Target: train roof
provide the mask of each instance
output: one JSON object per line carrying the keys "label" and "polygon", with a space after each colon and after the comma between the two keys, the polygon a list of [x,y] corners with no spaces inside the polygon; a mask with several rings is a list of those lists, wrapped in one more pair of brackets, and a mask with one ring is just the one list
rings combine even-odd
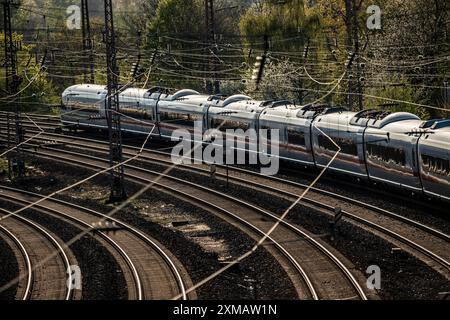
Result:
{"label": "train roof", "polygon": [[359,126],[367,126],[373,128],[381,129],[390,124],[397,122],[404,122],[409,120],[413,120],[420,121],[419,117],[413,114],[405,112],[397,112],[393,113],[389,111],[381,110],[364,110],[357,113],[350,122],[352,125]]}
{"label": "train roof", "polygon": [[[364,110],[357,113],[349,111],[342,107],[332,107],[326,104],[313,104],[298,106],[291,102],[286,100],[257,101],[246,95],[239,94],[228,97],[217,95],[203,95],[196,91],[188,89],[181,90],[171,93],[168,88],[154,87],[150,89],[129,88],[120,93],[120,97],[139,98],[181,103],[200,107],[209,106],[216,108],[216,113],[220,113],[220,109],[227,109],[222,112],[230,112],[254,114],[261,113],[261,120],[280,121],[287,118],[296,119],[314,119],[320,116],[320,122],[337,123],[379,129],[385,128],[393,131],[424,130],[430,130],[442,133],[450,133],[450,120],[438,119],[427,121],[421,121],[419,117],[413,114],[405,112],[393,112],[382,110]],[[63,96],[83,94],[90,95],[96,95],[105,94],[107,90],[106,86],[91,84],[80,84],[69,87],[64,91]]]}
{"label": "train roof", "polygon": [[450,120],[440,119],[432,119],[434,120],[424,121],[420,127],[422,129],[426,129],[443,132],[450,132]]}
{"label": "train roof", "polygon": [[134,98],[138,99],[139,98],[145,98],[146,93],[147,95],[148,90],[144,89],[134,88],[129,88],[120,93],[120,97]]}
{"label": "train roof", "polygon": [[438,119],[439,120],[435,119],[423,122],[419,129],[425,131],[424,139],[421,140],[421,144],[430,145],[434,145],[434,146],[443,148],[448,150],[450,146],[450,120]]}
{"label": "train roof", "polygon": [[222,106],[222,107],[226,107],[231,104],[234,103],[245,101],[249,101],[253,99],[249,96],[237,94],[239,95],[234,95],[227,98],[223,101]]}
{"label": "train roof", "polygon": [[335,115],[337,116],[345,112],[349,112],[345,108],[341,107],[332,107],[327,104],[317,104],[302,106],[298,106],[292,103],[287,103],[283,105],[279,104],[272,108],[268,108],[263,111],[261,118],[264,120],[277,121],[281,121],[285,118],[298,119],[313,119],[319,116]]}
{"label": "train roof", "polygon": [[231,100],[225,103],[226,100],[220,102],[215,105],[213,105],[209,112],[212,114],[221,115],[233,115],[238,117],[249,118],[253,118],[264,109],[260,106],[262,102],[248,99],[243,100],[237,99],[239,100]]}
{"label": "train roof", "polygon": [[349,125],[351,120],[354,116],[357,113],[346,110],[344,111],[325,113],[321,114],[320,117],[318,117],[317,121],[321,123],[330,123],[334,124],[345,125],[345,126]]}
{"label": "train roof", "polygon": [[[222,112],[231,111],[235,111],[251,113],[259,113],[270,108],[274,109],[282,106],[286,106],[292,104],[288,101],[263,101],[255,100],[245,95],[235,95],[218,101],[217,100],[215,104],[211,104],[211,106],[225,110]],[[221,112],[220,110],[216,110],[217,112]]]}
{"label": "train roof", "polygon": [[297,118],[312,119],[313,119],[321,115],[340,114],[340,113],[348,111],[346,108],[342,107],[333,107],[327,104],[310,104],[308,105],[302,106],[299,110],[296,116]]}
{"label": "train roof", "polygon": [[172,94],[169,89],[160,87],[155,87],[146,90],[143,97],[147,99],[159,100],[164,101],[184,101],[195,100],[199,98],[204,101],[207,97],[194,90],[186,89],[180,90]]}
{"label": "train roof", "polygon": [[78,84],[67,88],[64,92],[66,95],[71,93],[74,94],[81,93],[90,94],[88,93],[95,94],[100,94],[104,93],[107,89],[106,87],[101,85],[85,84]]}
{"label": "train roof", "polygon": [[404,120],[392,122],[386,125],[381,128],[383,131],[387,131],[395,133],[406,134],[410,134],[419,131],[420,126],[423,122],[419,119],[413,119],[409,120]]}

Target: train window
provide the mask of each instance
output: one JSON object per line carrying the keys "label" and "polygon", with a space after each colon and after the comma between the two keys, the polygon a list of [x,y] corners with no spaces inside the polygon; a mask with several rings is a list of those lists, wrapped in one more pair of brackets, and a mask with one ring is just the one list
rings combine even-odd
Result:
{"label": "train window", "polygon": [[260,130],[266,130],[267,134],[267,140],[271,140],[272,136],[271,138],[271,128],[267,126],[262,126],[261,125]]}
{"label": "train window", "polygon": [[247,122],[237,121],[236,126],[237,124],[236,128],[238,129],[242,129],[244,132],[250,129],[250,123]]}
{"label": "train window", "polygon": [[99,112],[99,108],[98,106],[94,104],[76,101],[77,102],[69,103],[68,106],[70,109],[76,111],[74,110],[80,111],[84,113],[89,113],[98,114]]}
{"label": "train window", "polygon": [[303,132],[300,132],[292,128],[288,128],[287,130],[288,144],[293,145],[306,146],[305,135]]}
{"label": "train window", "polygon": [[250,123],[244,121],[240,121],[223,119],[212,119],[211,123],[211,127],[219,129],[219,130],[224,132],[229,129],[235,130],[240,129],[241,129],[245,132],[246,131],[250,128]]}
{"label": "train window", "polygon": [[[341,153],[357,156],[358,155],[358,151],[356,143],[351,139],[339,138],[335,138],[331,137],[336,144],[338,144],[341,149]],[[337,152],[336,151],[338,150],[336,146],[329,138],[322,135],[318,135],[319,141],[319,146],[323,149],[324,149]]]}
{"label": "train window", "polygon": [[332,143],[329,138],[322,135],[319,135],[318,137],[319,147],[326,150],[336,151],[338,150],[336,146]]}
{"label": "train window", "polygon": [[358,151],[357,146],[353,140],[351,139],[338,139],[338,141],[337,142],[341,149],[341,152],[346,154],[358,156]]}
{"label": "train window", "polygon": [[194,122],[198,121],[202,121],[203,118],[201,114],[184,114],[180,113],[164,112],[160,112],[160,121],[163,122],[170,123],[182,126],[190,127],[194,127]]}
{"label": "train window", "polygon": [[406,166],[406,154],[404,150],[396,148],[390,147],[374,144],[367,144],[367,153],[369,158],[373,160],[382,161],[386,163],[393,164],[401,166]]}
{"label": "train window", "polygon": [[133,108],[129,107],[131,108],[123,108],[121,109],[121,113],[127,116],[138,119],[149,120],[153,120],[152,114],[147,111],[148,110],[142,109]]}
{"label": "train window", "polygon": [[422,154],[421,159],[422,157],[423,168],[428,172],[437,174],[450,177],[450,160],[448,159],[444,159],[431,156]]}

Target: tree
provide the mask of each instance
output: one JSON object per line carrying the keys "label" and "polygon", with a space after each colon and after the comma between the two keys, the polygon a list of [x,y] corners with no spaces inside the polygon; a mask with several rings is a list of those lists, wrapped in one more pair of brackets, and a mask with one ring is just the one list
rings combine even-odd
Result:
{"label": "tree", "polygon": [[285,50],[294,50],[300,48],[306,43],[307,39],[312,37],[314,33],[320,30],[320,20],[319,16],[308,11],[302,0],[287,0],[283,1],[267,0],[262,1],[256,1],[254,5],[249,8],[241,18],[240,23],[240,30],[244,40],[248,44],[252,44],[256,42],[260,42],[262,37],[266,35],[273,39],[295,37],[292,41],[281,42],[274,45],[276,49]]}
{"label": "tree", "polygon": [[[420,101],[424,104],[442,108],[446,107],[446,102],[443,97],[444,83],[448,78],[448,70],[450,62],[447,58],[450,52],[449,39],[450,3],[443,1],[410,0],[406,1],[393,0],[395,1],[386,1],[383,5],[384,16],[383,23],[383,32],[372,34],[368,50],[370,53],[368,63],[369,70],[378,83],[393,87],[388,90],[398,96],[400,100],[416,102]],[[449,116],[430,108],[427,113],[433,117]],[[422,113],[421,108],[414,110],[410,105],[410,110],[418,114]],[[414,96],[410,95],[410,91],[415,91]],[[408,98],[415,98],[409,101]]]}
{"label": "tree", "polygon": [[[33,45],[22,44],[22,49],[18,54],[18,75],[22,77],[23,81],[18,89],[20,93],[16,94],[12,94],[5,92],[5,76],[0,77],[0,103],[2,107],[2,110],[13,110],[15,104],[20,104],[22,111],[38,111],[42,110],[49,111],[49,109],[43,106],[58,104],[60,100],[51,81],[49,81],[45,71],[41,69],[32,56]],[[19,42],[23,42],[23,35],[14,34],[13,37],[14,41]],[[0,32],[0,42],[4,48],[4,34]]]}
{"label": "tree", "polygon": [[[367,45],[367,38],[368,30],[366,27],[366,8],[368,1],[364,0],[330,0],[332,1],[320,2],[319,9],[322,13],[324,17],[324,26],[328,32],[329,36],[333,38],[335,44],[336,60],[341,62],[347,70],[347,84],[344,88],[347,93],[345,102],[350,109],[361,110],[364,108],[363,89],[362,79],[364,70],[360,67],[362,62],[361,56],[363,55]],[[332,51],[331,45],[327,48]],[[331,41],[327,38],[328,43]]]}
{"label": "tree", "polygon": [[216,36],[212,42],[207,38],[204,0],[161,0],[158,4],[155,16],[150,19],[145,33],[146,41],[146,52],[147,58],[157,52],[156,65],[153,69],[150,79],[151,83],[176,88],[189,87],[201,91],[205,91],[205,82],[215,79],[226,81],[239,78],[242,71],[242,59],[234,45],[238,41],[235,46],[240,47],[240,40],[235,33],[237,32],[236,22],[239,18],[239,12],[244,8],[235,4],[239,1],[221,0],[214,1],[215,32]]}

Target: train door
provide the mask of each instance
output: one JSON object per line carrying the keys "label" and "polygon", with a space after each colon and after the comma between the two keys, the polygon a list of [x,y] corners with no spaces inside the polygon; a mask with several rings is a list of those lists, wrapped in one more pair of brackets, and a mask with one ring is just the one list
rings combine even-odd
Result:
{"label": "train door", "polygon": [[[330,163],[330,169],[341,172],[346,174],[353,175],[363,178],[367,178],[367,174],[363,160],[362,153],[363,147],[360,143],[362,140],[362,133],[364,128],[358,126],[354,126],[349,123],[353,113],[335,113],[328,117],[319,117],[313,127],[314,145],[313,143],[316,165],[320,168],[326,167]],[[340,148],[339,154],[335,155],[339,149],[336,145]],[[334,157],[334,162],[329,163]]]}
{"label": "train door", "polygon": [[141,111],[139,107],[139,100],[132,96],[128,96],[124,94],[119,95],[120,102],[121,124],[123,130],[126,131],[136,133],[144,133],[144,127],[142,122],[144,121]]}
{"label": "train door", "polygon": [[306,165],[310,165],[314,163],[313,162],[310,145],[310,126],[307,120],[301,119],[292,119],[293,121],[288,122],[285,127],[285,132],[283,142],[282,155],[290,161],[299,162]]}
{"label": "train door", "polygon": [[415,149],[415,145],[417,138],[404,133],[389,132],[389,129],[383,130],[368,128],[365,135],[366,153],[366,159],[368,172],[370,179],[394,185],[417,192],[422,192],[422,187],[417,169],[417,157]]}
{"label": "train door", "polygon": [[156,125],[155,132],[159,137],[159,139],[162,139],[161,127],[160,126],[161,119],[160,114],[160,110],[159,105],[162,94],[163,93],[159,93],[157,98],[156,101],[154,110],[155,116],[155,123]]}
{"label": "train door", "polygon": [[423,185],[424,194],[434,197],[438,197],[450,201],[450,142],[447,142],[440,137],[430,133],[426,133],[419,141],[419,155],[420,175]]}

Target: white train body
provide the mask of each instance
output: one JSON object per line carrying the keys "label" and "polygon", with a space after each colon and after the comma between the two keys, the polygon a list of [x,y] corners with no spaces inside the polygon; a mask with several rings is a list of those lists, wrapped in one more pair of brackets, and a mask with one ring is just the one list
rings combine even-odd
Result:
{"label": "white train body", "polygon": [[[381,111],[364,111],[357,113],[321,105],[299,107],[285,101],[271,102],[256,101],[244,95],[236,95],[226,99],[216,96],[202,95],[192,90],[181,90],[171,95],[166,89],[158,88],[147,90],[130,88],[121,93],[119,98],[122,117],[122,130],[146,135],[152,131],[154,136],[163,139],[171,139],[174,131],[178,129],[185,129],[194,134],[194,122],[202,124],[202,137],[194,137],[201,140],[207,130],[216,128],[225,133],[227,129],[240,129],[244,132],[249,129],[279,129],[279,158],[305,166],[326,167],[338,149],[329,138],[339,145],[341,152],[330,166],[331,170],[360,178],[385,183],[450,202],[450,120],[421,121],[417,116],[409,113],[392,113]],[[104,86],[92,85],[77,85],[66,89],[62,96],[63,107],[61,114],[63,125],[96,128],[107,128],[105,113],[107,91]],[[224,135],[228,139],[237,140],[235,148],[246,146],[245,150],[254,150],[249,146],[256,141],[238,133],[233,136]]]}

